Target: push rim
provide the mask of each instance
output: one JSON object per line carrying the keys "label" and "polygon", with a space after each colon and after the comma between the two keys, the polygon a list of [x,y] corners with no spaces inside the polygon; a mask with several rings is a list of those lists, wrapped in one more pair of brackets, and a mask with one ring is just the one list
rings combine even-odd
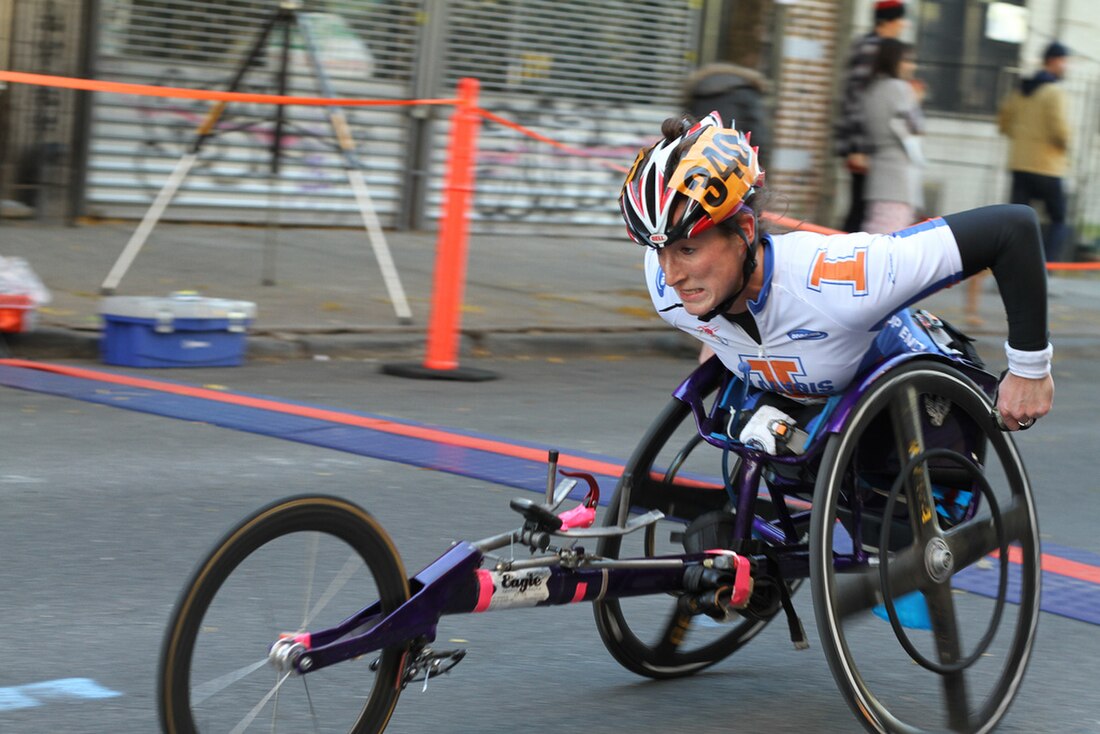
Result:
{"label": "push rim", "polygon": [[[1017,691],[1030,656],[1038,617],[1039,587],[1039,539],[1034,504],[1023,464],[1009,435],[997,430],[989,418],[989,400],[973,382],[952,367],[923,361],[901,366],[876,383],[853,409],[844,431],[831,437],[822,460],[816,491],[811,529],[811,572],[816,616],[826,658],[849,706],[869,731],[888,732],[954,731],[987,732],[1002,718]],[[895,679],[915,682],[892,686],[880,672],[886,644],[868,654],[881,631],[874,631],[869,611],[881,590],[876,567],[839,574],[834,566],[834,551],[846,534],[844,522],[852,524],[851,511],[840,512],[842,496],[854,494],[859,445],[879,415],[899,415],[898,404],[922,407],[931,414],[927,396],[946,398],[957,422],[977,434],[971,452],[987,474],[993,474],[1010,553],[1020,562],[1012,564],[1013,586],[1019,589],[1019,602],[1000,626],[995,654],[981,656],[981,668],[917,675],[908,656],[896,655],[908,664]],[[912,546],[891,548],[890,581],[895,598],[922,586],[932,625],[949,641],[943,645],[928,644],[944,666],[951,667],[964,658],[960,639],[976,640],[1004,601],[1000,583],[994,602],[976,593],[959,593],[970,577],[958,575],[965,568],[970,576],[984,574],[985,556],[1002,544],[986,510],[941,530],[944,541],[955,553],[957,563],[950,573],[951,584],[936,586],[920,579],[924,558]],[[927,724],[933,698],[944,704],[940,724]],[[890,636],[896,654],[896,641],[889,626],[882,625]]]}

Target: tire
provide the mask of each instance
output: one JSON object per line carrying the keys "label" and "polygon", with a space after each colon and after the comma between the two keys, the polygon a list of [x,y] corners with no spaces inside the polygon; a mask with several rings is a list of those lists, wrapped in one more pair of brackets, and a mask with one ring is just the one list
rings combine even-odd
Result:
{"label": "tire", "polygon": [[[1011,437],[994,427],[988,398],[974,382],[951,366],[919,360],[890,371],[875,382],[852,409],[844,430],[829,437],[815,489],[810,541],[811,580],[819,634],[828,663],[846,702],[869,732],[915,732],[927,731],[988,732],[1001,720],[1018,689],[1033,647],[1039,609],[1039,535],[1029,480]],[[834,554],[851,554],[857,544],[867,548],[872,561],[838,573]],[[1006,604],[1008,588],[1018,592],[1018,604]],[[910,515],[909,506],[926,508]]]}
{"label": "tire", "polygon": [[[643,513],[655,508],[665,513],[666,519],[626,536],[601,539],[597,553],[605,558],[635,558],[684,553],[682,533],[690,522],[702,514],[728,509],[728,497],[721,487],[721,451],[700,439],[688,405],[674,398],[656,419],[629,460],[603,519],[603,525],[616,525],[624,493],[629,492],[631,512]],[[595,623],[605,646],[614,659],[633,673],[660,680],[691,675],[728,657],[758,634],[774,616],[774,611],[765,618],[718,623],[708,617],[677,614],[677,595],[650,596],[594,602]],[[672,485],[673,480],[686,481],[695,486]]]}
{"label": "tire", "polygon": [[[398,553],[386,533],[370,515],[352,503],[330,496],[302,496],[279,501],[257,511],[228,533],[194,572],[178,600],[163,643],[158,672],[158,704],[162,730],[171,734],[240,731],[343,731],[365,734],[381,732],[389,721],[401,690],[403,649],[392,649],[335,664],[306,675],[293,674],[276,684],[280,675],[268,662],[268,652],[281,633],[332,626],[377,599],[386,614],[409,598],[408,583]],[[377,657],[377,673],[371,673],[371,661]]]}

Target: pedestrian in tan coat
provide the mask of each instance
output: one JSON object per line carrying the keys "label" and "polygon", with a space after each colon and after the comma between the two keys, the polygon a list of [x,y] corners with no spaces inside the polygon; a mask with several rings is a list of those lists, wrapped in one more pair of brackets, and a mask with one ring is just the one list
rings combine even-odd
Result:
{"label": "pedestrian in tan coat", "polygon": [[[1043,69],[1033,76],[1022,80],[1003,102],[998,115],[998,126],[1001,133],[1009,138],[1010,148],[1008,165],[1012,175],[1010,202],[1030,205],[1036,199],[1043,201],[1050,221],[1050,228],[1044,239],[1045,258],[1048,263],[1058,259],[1066,236],[1066,201],[1062,180],[1068,168],[1068,153],[1071,137],[1067,116],[1065,92],[1058,83],[1065,73],[1069,51],[1064,45],[1054,41],[1045,49]],[[980,292],[986,273],[970,278],[967,285],[966,321],[972,327],[984,323],[979,311]]]}
{"label": "pedestrian in tan coat", "polygon": [[997,117],[1000,132],[1008,137],[1010,142],[1009,167],[1012,173],[1011,203],[1030,204],[1037,199],[1043,202],[1051,224],[1044,244],[1047,262],[1058,260],[1066,234],[1066,204],[1063,182],[1068,166],[1068,152],[1071,140],[1066,111],[1066,95],[1059,82],[1065,74],[1069,50],[1059,42],[1053,42],[1045,49],[1043,69],[1033,76],[1025,79],[1004,101]]}

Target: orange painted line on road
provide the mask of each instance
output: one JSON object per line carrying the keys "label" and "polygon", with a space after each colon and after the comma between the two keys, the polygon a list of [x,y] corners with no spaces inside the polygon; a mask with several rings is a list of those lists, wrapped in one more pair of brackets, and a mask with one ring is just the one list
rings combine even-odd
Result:
{"label": "orange painted line on road", "polygon": [[212,101],[311,106],[336,106],[351,107],[374,106],[448,105],[457,104],[457,99],[390,100],[305,97],[206,90],[84,79],[11,71],[0,71],[0,81],[90,91],[147,96],[194,99]]}
{"label": "orange painted line on road", "polygon": [[[1046,553],[1041,553],[1041,567],[1043,571],[1052,573],[1087,582],[1100,584],[1100,567],[1098,567]],[[1022,563],[1022,549],[1012,545],[1009,549],[1009,561],[1018,564]],[[995,551],[991,556],[999,559],[999,551]]]}
{"label": "orange painted line on road", "polygon": [[[384,419],[350,414],[328,409],[292,405],[272,400],[233,394],[210,389],[169,383],[96,370],[15,359],[2,359],[0,364],[55,373],[85,379],[246,407],[326,421],[333,423],[371,429],[391,434],[544,463],[547,458],[545,450],[518,446],[501,441],[468,436],[444,430],[409,425]],[[563,453],[559,457],[559,466],[615,477],[622,473],[623,465],[578,457]]]}

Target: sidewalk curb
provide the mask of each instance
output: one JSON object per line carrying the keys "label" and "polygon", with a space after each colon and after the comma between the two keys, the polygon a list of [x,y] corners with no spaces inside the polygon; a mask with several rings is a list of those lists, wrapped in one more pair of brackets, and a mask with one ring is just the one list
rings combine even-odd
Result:
{"label": "sidewalk curb", "polygon": [[[557,358],[595,357],[609,359],[632,356],[659,355],[691,356],[698,353],[698,345],[690,336],[663,326],[652,328],[594,327],[590,330],[572,329],[464,329],[459,342],[459,359],[536,357]],[[392,327],[376,331],[278,329],[249,333],[246,344],[246,360],[339,359],[417,359],[424,355],[425,335],[421,330]],[[5,335],[6,356],[24,359],[56,359],[99,360],[101,331],[42,327],[31,333]]]}
{"label": "sidewalk curb", "polygon": [[[524,358],[531,357],[554,359],[596,358],[613,360],[656,355],[690,357],[698,355],[699,343],[687,334],[662,325],[652,327],[603,327],[550,329],[482,328],[462,330],[458,359]],[[402,327],[384,327],[377,330],[316,330],[288,327],[251,333],[247,337],[246,360],[343,359],[384,360],[422,358],[425,352],[426,342],[423,330]],[[69,329],[58,327],[41,327],[34,332],[2,335],[0,356],[28,359],[99,360],[101,331],[95,329]],[[1063,334],[1055,336],[1055,357],[1100,355],[1100,334]],[[1003,361],[1003,335],[979,327],[969,332],[980,352],[995,366]]]}

